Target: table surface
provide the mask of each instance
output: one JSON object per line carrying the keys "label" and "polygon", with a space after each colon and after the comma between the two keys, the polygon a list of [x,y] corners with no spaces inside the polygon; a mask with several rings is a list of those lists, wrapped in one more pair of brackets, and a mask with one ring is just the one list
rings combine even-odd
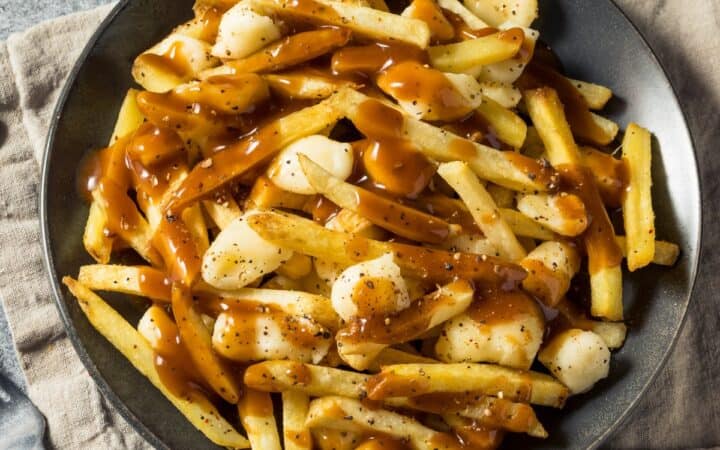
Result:
{"label": "table surface", "polygon": [[[64,0],[59,2],[55,0],[1,0],[0,7],[0,40],[5,40],[11,33],[23,30],[45,20],[74,12],[92,8],[99,5],[111,2],[113,0]],[[0,302],[0,373],[12,380],[16,385],[25,390],[24,379],[16,356],[2,302]]]}

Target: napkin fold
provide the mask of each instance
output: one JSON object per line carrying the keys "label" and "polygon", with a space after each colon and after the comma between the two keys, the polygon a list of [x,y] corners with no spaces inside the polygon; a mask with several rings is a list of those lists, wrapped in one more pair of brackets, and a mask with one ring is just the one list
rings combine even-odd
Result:
{"label": "napkin fold", "polygon": [[[42,261],[38,215],[39,163],[55,103],[69,71],[93,31],[110,10],[109,5],[46,22],[0,43],[0,293],[12,331],[20,363],[26,377],[28,394],[47,419],[49,442],[56,448],[150,448],[147,444],[103,398],[80,361],[65,333],[52,297]],[[701,448],[720,444],[720,395],[716,394],[715,382],[720,378],[720,347],[717,343],[719,310],[713,294],[720,290],[720,252],[705,251],[695,297],[691,303],[686,324],[669,362],[626,423],[606,445],[611,448]],[[716,0],[698,0],[694,2],[669,1],[619,0],[620,5],[646,35],[667,69],[685,110],[696,143],[704,187],[705,248],[720,244],[720,198],[719,158],[714,155],[714,147],[720,140],[720,71],[715,70],[713,61],[720,52],[720,3]]]}

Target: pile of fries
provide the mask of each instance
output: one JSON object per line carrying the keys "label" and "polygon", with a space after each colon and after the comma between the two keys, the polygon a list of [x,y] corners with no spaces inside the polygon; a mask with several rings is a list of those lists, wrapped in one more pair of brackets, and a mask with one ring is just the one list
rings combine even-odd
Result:
{"label": "pile of fries", "polygon": [[[426,449],[497,448],[507,432],[548,437],[532,407],[562,408],[568,396],[585,392],[609,373],[611,350],[623,345],[622,259],[631,272],[650,264],[673,265],[680,250],[672,243],[656,241],[651,194],[651,134],[631,123],[614,153],[619,125],[597,114],[613,96],[609,88],[565,77],[556,58],[530,26],[538,14],[536,1],[464,0],[424,0],[388,5],[382,0],[197,0],[194,17],[136,59],[131,73],[143,90],[128,91],[108,147],[91,153],[80,169],[90,207],[83,243],[98,264],[83,266],[77,278],[63,278],[91,323],[212,442],[228,448],[279,449]],[[147,298],[148,309],[135,327],[96,294],[99,290]],[[133,266],[112,264],[114,256],[135,253],[146,263]],[[236,404],[236,415],[219,413]]]}

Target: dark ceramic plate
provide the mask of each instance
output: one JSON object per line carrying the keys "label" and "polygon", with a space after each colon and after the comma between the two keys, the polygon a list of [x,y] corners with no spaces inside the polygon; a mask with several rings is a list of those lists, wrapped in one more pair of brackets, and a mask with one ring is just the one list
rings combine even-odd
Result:
{"label": "dark ceramic plate", "polygon": [[[564,411],[542,411],[541,418],[550,432],[549,440],[529,442],[537,448],[584,448],[597,446],[617,429],[662,366],[679,332],[690,297],[696,272],[701,230],[699,184],[692,142],[674,92],[650,48],[618,8],[611,1],[541,0],[541,21],[536,26],[560,56],[570,76],[611,86],[617,95],[606,112],[624,127],[632,119],[651,129],[657,137],[653,154],[654,202],[657,209],[657,236],[679,243],[684,253],[674,269],[651,267],[625,278],[626,313],[631,330],[625,346],[614,355],[610,376],[588,394],[570,400]],[[60,312],[77,351],[103,393],[140,434],[158,448],[214,448],[206,439],[197,431],[109,343],[92,328],[69,293],[58,281],[64,274],[76,275],[80,266],[92,262],[82,247],[81,239],[88,208],[75,192],[74,178],[82,154],[107,142],[125,91],[131,86],[130,69],[133,58],[158,40],[191,14],[192,1],[121,0],[93,37],[73,71],[53,117],[43,169],[41,215],[46,261]],[[109,296],[110,302],[133,324],[139,319],[143,304]],[[508,443],[526,447],[528,441]]]}

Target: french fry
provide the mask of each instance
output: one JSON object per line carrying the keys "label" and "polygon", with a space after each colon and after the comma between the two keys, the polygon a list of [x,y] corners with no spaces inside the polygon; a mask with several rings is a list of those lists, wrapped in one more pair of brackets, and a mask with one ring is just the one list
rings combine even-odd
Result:
{"label": "french fry", "polygon": [[379,372],[383,366],[397,364],[438,364],[441,362],[436,360],[390,347],[385,348],[377,355],[368,368],[368,371],[373,372]]}
{"label": "french fry", "polygon": [[486,65],[509,59],[516,55],[520,49],[524,40],[524,31],[520,28],[513,28],[506,31],[501,31],[485,37],[448,44],[430,47],[427,52],[432,66],[444,72],[450,72],[459,73],[477,66]]}
{"label": "french fry", "polygon": [[290,315],[310,317],[321,325],[332,330],[337,328],[339,320],[337,313],[333,309],[329,298],[302,291],[272,289],[244,288],[230,291],[216,289],[204,283],[199,283],[194,287],[195,292],[214,295],[215,299],[203,297],[204,305],[218,314],[223,310],[219,303],[226,302],[232,303],[233,300],[244,301],[250,301],[271,306],[275,306]]}
{"label": "french fry", "polygon": [[515,192],[506,188],[490,183],[488,183],[485,187],[488,192],[498,208],[505,209],[513,208],[515,202],[515,198],[516,194]]}
{"label": "french fry", "polygon": [[200,204],[198,203],[184,210],[182,214],[182,219],[190,233],[197,248],[198,255],[203,255],[209,247],[209,240],[207,228]]}
{"label": "french fry", "polygon": [[513,209],[504,208],[500,208],[499,211],[501,217],[510,227],[513,232],[516,236],[542,240],[551,240],[555,238],[555,234],[543,226],[526,216],[520,212]]}
{"label": "french fry", "polygon": [[130,266],[97,264],[81,266],[78,277],[78,281],[91,290],[117,292],[150,298],[154,300],[169,303],[171,299],[171,285],[164,272],[158,269],[148,266]]}
{"label": "french fry", "polygon": [[465,281],[460,280],[449,284],[413,303],[411,307],[388,317],[375,317],[352,320],[336,334],[338,352],[343,360],[356,370],[366,370],[375,358],[383,349],[392,344],[405,342],[419,338],[428,331],[449,319],[463,312],[473,300],[474,291],[471,285]]}
{"label": "french fry", "polygon": [[346,115],[357,126],[364,114],[370,113],[386,115],[391,117],[400,124],[397,131],[397,137],[412,140],[421,152],[431,159],[443,162],[459,160],[466,161],[479,177],[513,190],[521,191],[544,192],[555,187],[557,182],[556,172],[538,162],[512,152],[500,152],[491,148],[462,138],[447,131],[418,120],[392,112],[387,106],[356,91],[348,90],[340,93],[344,99],[343,108]]}
{"label": "french fry", "polygon": [[429,43],[430,31],[426,23],[416,19],[411,19],[376,9],[330,0],[316,0],[312,2],[321,7],[291,8],[282,0],[253,0],[253,4],[279,15],[305,19],[346,28],[359,35],[387,42],[399,41],[425,49]]}
{"label": "french fry", "polygon": [[199,74],[199,79],[207,79],[213,76],[246,73],[263,73],[279,71],[292,67],[318,57],[346,44],[350,37],[350,32],[345,29],[337,28],[326,28],[298,33],[271,44],[256,52],[242,59],[229,61],[221,66],[207,70]]}
{"label": "french fry", "polygon": [[242,211],[236,201],[231,196],[227,194],[221,198],[210,200],[203,200],[202,204],[208,215],[219,229],[222,230],[235,220],[242,215]]}
{"label": "french fry", "polygon": [[246,209],[267,209],[278,208],[299,210],[303,210],[311,197],[283,190],[273,183],[266,175],[261,175],[255,182],[246,203]]}
{"label": "french fry", "polygon": [[88,218],[83,235],[83,244],[85,249],[98,263],[107,264],[110,260],[111,253],[113,248],[113,238],[105,234],[107,219],[104,208],[99,203],[92,201],[90,205]]}
{"label": "french fry", "polygon": [[623,197],[622,206],[624,223],[626,235],[626,249],[628,269],[632,272],[651,263],[655,252],[655,215],[653,210],[651,188],[652,184],[651,169],[651,136],[648,131],[635,124],[631,123],[626,130],[622,148],[622,156],[627,168],[628,182]]}
{"label": "french fry", "polygon": [[475,221],[489,241],[497,248],[501,258],[513,261],[518,261],[525,257],[526,253],[509,226],[501,216],[492,198],[466,163],[453,162],[441,164],[438,170],[438,174],[456,191],[467,206]]}
{"label": "french fry", "polygon": [[365,384],[369,378],[369,375],[329,367],[298,363],[293,361],[277,361],[265,361],[248,367],[244,376],[244,383],[251,388],[267,392],[295,391],[304,393],[312,397],[334,396],[334,395],[357,399],[366,397]]}
{"label": "french fry", "polygon": [[238,410],[241,422],[247,434],[252,448],[272,450],[282,450],[273,408],[272,399],[268,393],[249,389],[244,392],[242,397],[238,403]]}
{"label": "french fry", "polygon": [[489,98],[506,108],[513,108],[517,107],[522,97],[521,91],[511,84],[510,83],[506,83],[487,81],[481,81],[479,83],[481,87],[481,91],[484,96]]}
{"label": "french fry", "polygon": [[470,29],[483,29],[490,27],[484,21],[479,18],[467,8],[458,0],[438,0],[438,5],[444,9],[452,12],[460,17]]}
{"label": "french fry", "polygon": [[140,372],[199,430],[217,445],[239,449],[250,448],[250,443],[226,421],[208,399],[202,398],[199,394],[186,398],[176,396],[164,385],[154,365],[155,354],[146,340],[118,313],[98,296],[83,285],[70,277],[64,277],[63,282],[78,299],[78,303],[93,327],[124,355],[131,364]]}
{"label": "french fry", "polygon": [[296,280],[306,277],[313,269],[313,263],[310,257],[295,252],[291,257],[276,270],[278,274]]}
{"label": "french fry", "polygon": [[597,110],[603,109],[607,103],[613,96],[612,90],[604,86],[584,81],[568,78],[568,79],[575,87],[585,100],[590,108],[590,109]]}
{"label": "french fry", "polygon": [[581,156],[573,137],[558,95],[552,88],[541,88],[530,91],[525,91],[524,95],[529,114],[545,146],[548,157],[553,165],[557,167],[563,166],[563,176],[583,202],[588,212],[593,218],[593,224],[583,236],[588,256],[591,290],[591,312],[594,316],[616,321],[623,319],[621,252],[615,241],[614,231],[596,185],[587,169],[580,167]]}
{"label": "french fry", "polygon": [[319,450],[357,450],[357,446],[362,442],[362,434],[351,432],[344,430],[339,430],[327,428],[315,428],[311,430],[313,436],[313,440]]}
{"label": "french fry", "polygon": [[121,138],[127,136],[137,130],[144,120],[144,116],[137,106],[136,96],[139,91],[135,89],[129,89],[121,105],[109,145],[115,142]]}
{"label": "french fry", "polygon": [[314,134],[335,123],[343,114],[337,109],[341,98],[338,94],[317,104],[287,115],[260,128],[257,132],[224,150],[197,164],[180,185],[171,194],[165,208],[166,211],[181,210],[190,203],[212,192],[271,158],[281,149],[297,139]]}
{"label": "french fry", "polygon": [[451,281],[457,277],[490,284],[519,282],[525,275],[525,271],[517,266],[491,257],[459,253],[452,253],[404,244],[378,241],[329,230],[320,226],[309,220],[296,216],[271,212],[255,214],[248,223],[263,238],[273,243],[317,258],[335,262],[349,266],[361,261],[377,258],[391,252],[403,275],[441,283]]}
{"label": "french fry", "polygon": [[534,437],[547,438],[547,433],[537,418],[531,406],[524,403],[518,403],[508,400],[479,394],[472,392],[465,392],[454,394],[430,394],[407,398],[392,398],[386,399],[385,404],[394,407],[409,408],[425,412],[444,415],[449,414],[460,416],[472,419],[482,426],[490,428],[497,428],[519,433],[526,433]]}
{"label": "french fry", "polygon": [[298,71],[294,72],[267,74],[263,76],[273,91],[285,97],[292,99],[323,99],[329,97],[342,88],[351,88],[356,89],[362,87],[358,84],[353,82],[330,77],[320,74],[304,71]]}
{"label": "french fry", "polygon": [[483,96],[482,103],[476,109],[476,113],[480,115],[488,124],[500,140],[517,149],[523,146],[527,131],[527,125],[523,119],[513,112],[487,96]]}
{"label": "french fry", "polygon": [[446,239],[451,232],[452,226],[445,221],[400,204],[374,193],[336,178],[330,173],[304,155],[298,155],[301,166],[308,180],[315,190],[339,206],[357,213],[377,225],[403,237],[420,242],[439,243]]}
{"label": "french fry", "polygon": [[193,361],[203,377],[218,395],[228,402],[234,404],[238,403],[240,396],[240,389],[233,377],[231,368],[212,350],[212,337],[203,322],[200,315],[195,309],[190,293],[182,286],[175,284],[172,290],[172,309],[182,337]]}
{"label": "french fry", "polygon": [[423,450],[428,449],[448,449],[453,448],[443,445],[449,436],[426,427],[413,419],[390,411],[368,408],[357,400],[335,396],[316,399],[311,402],[306,423],[309,428],[330,428],[362,434],[371,433],[380,433],[395,439],[403,440],[410,443],[413,449]]}
{"label": "french fry", "polygon": [[[655,250],[652,263],[665,266],[673,266],[676,262],[680,253],[680,249],[678,245],[670,242],[662,241],[655,241]],[[626,237],[625,236],[616,236],[616,240],[623,254],[627,256]]]}
{"label": "french fry", "polygon": [[456,364],[406,364],[387,366],[378,374],[373,376],[367,383],[367,394],[371,400],[380,400],[391,397],[409,397],[438,392],[458,392],[477,391],[486,395],[500,396],[515,401],[527,401],[533,404],[562,408],[569,392],[565,387],[550,376],[536,372],[517,370],[489,364],[465,363]]}
{"label": "french fry", "polygon": [[312,436],[309,430],[305,426],[310,401],[308,395],[301,392],[293,391],[282,392],[282,401],[283,413],[282,417],[284,450],[312,450],[313,446]]}
{"label": "french fry", "polygon": [[465,6],[477,16],[488,24],[489,26],[496,27],[508,22],[526,27],[530,26],[534,20],[538,17],[538,4],[537,0],[527,0],[509,3],[504,0],[465,0]]}
{"label": "french fry", "polygon": [[614,158],[613,155],[586,146],[580,148],[582,160],[582,165],[590,170],[600,193],[604,204],[610,208],[617,208],[621,207],[623,193],[625,186],[627,174],[626,166],[623,160]]}
{"label": "french fry", "polygon": [[540,194],[536,195],[520,195],[517,202],[517,208],[521,213],[547,228],[561,235],[573,237],[582,234],[588,226],[589,222],[588,215],[583,201],[576,195],[563,192],[555,195]]}

